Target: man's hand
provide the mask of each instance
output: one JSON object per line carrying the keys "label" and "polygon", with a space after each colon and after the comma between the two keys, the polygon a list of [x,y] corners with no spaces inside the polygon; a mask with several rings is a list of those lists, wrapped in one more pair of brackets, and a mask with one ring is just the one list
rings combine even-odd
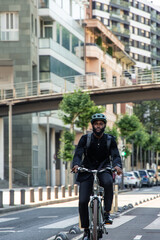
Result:
{"label": "man's hand", "polygon": [[78,169],[78,167],[80,166],[76,165],[72,168],[72,172],[77,173]]}
{"label": "man's hand", "polygon": [[119,166],[115,166],[114,168],[116,169],[118,175],[121,175],[123,171],[122,170]]}

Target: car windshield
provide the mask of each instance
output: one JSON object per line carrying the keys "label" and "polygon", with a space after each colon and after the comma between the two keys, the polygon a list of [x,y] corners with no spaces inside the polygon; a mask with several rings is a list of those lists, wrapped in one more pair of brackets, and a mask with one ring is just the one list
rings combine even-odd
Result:
{"label": "car windshield", "polygon": [[141,176],[145,176],[146,174],[146,172],[144,171],[139,171],[140,175]]}
{"label": "car windshield", "polygon": [[124,173],[124,176],[127,177],[131,177],[133,175],[130,173]]}

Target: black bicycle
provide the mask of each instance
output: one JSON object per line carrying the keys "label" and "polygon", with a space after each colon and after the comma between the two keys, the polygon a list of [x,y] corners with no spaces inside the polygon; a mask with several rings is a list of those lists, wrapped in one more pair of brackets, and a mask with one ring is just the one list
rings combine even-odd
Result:
{"label": "black bicycle", "polygon": [[98,240],[102,238],[104,233],[107,234],[108,234],[107,230],[105,226],[106,226],[104,222],[104,189],[99,185],[99,181],[97,175],[98,173],[106,171],[106,170],[115,171],[115,169],[111,169],[110,167],[107,167],[98,171],[99,170],[91,170],[83,167],[79,167],[78,170],[80,172],[88,172],[93,173],[94,178],[93,187],[93,193],[90,197],[89,206],[89,220],[90,238],[92,240]]}

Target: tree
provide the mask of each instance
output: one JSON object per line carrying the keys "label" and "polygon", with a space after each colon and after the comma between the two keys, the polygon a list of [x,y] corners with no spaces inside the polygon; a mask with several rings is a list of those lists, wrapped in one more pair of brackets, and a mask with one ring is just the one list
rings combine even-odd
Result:
{"label": "tree", "polygon": [[80,116],[84,115],[85,114],[87,115],[91,108],[95,105],[93,101],[91,101],[90,96],[88,93],[83,92],[80,90],[75,90],[74,93],[72,93],[64,94],[63,99],[60,104],[59,107],[61,111],[60,116],[64,123],[65,124],[70,124],[70,130],[72,133],[74,129],[74,125],[79,121]]}
{"label": "tree", "polygon": [[134,108],[134,112],[146,128],[149,133],[151,133],[151,131],[159,132],[160,134],[160,101],[144,101],[138,104],[135,104]]}
{"label": "tree", "polygon": [[118,140],[118,136],[119,136],[118,130],[115,124],[112,129],[108,126],[106,128],[105,133],[109,134],[115,137],[116,141]]}
{"label": "tree", "polygon": [[132,115],[130,116],[126,114],[124,116],[123,114],[123,118],[122,116],[119,121],[116,122],[116,124],[120,130],[121,135],[122,137],[126,137],[135,132],[140,126],[140,122],[137,116],[136,115]]}

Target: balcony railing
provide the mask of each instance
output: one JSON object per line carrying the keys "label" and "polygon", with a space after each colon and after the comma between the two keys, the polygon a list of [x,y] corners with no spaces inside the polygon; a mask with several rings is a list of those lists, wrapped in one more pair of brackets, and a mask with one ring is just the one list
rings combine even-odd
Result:
{"label": "balcony railing", "polygon": [[75,64],[81,68],[84,69],[84,61],[83,61],[78,57],[62,46],[53,40],[54,39],[48,38],[42,38],[40,39],[39,40],[39,48],[42,49],[52,49],[52,50],[66,59],[67,59],[71,62]]}

